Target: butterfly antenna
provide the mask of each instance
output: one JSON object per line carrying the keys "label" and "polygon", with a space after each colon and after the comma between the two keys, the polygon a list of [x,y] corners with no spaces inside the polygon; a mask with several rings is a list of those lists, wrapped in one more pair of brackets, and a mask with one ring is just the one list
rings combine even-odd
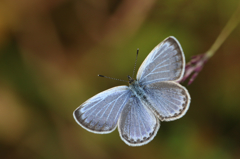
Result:
{"label": "butterfly antenna", "polygon": [[139,47],[137,50],[137,52],[134,66],[133,73],[132,77],[134,77],[135,70],[138,56],[139,51]]}
{"label": "butterfly antenna", "polygon": [[97,75],[100,77],[108,78],[109,79],[116,80],[124,82],[128,82],[129,81],[119,79],[106,76],[102,75]]}

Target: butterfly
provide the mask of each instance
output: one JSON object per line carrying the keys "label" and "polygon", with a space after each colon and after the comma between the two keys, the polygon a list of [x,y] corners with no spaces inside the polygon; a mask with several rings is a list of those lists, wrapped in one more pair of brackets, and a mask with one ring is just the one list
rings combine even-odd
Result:
{"label": "butterfly", "polygon": [[128,146],[141,146],[150,142],[156,135],[160,126],[160,121],[172,121],[180,118],[185,115],[185,114],[189,108],[190,102],[190,96],[186,88],[177,83],[183,76],[185,69],[185,57],[180,44],[176,38],[172,36],[170,36],[156,46],[149,54],[141,65],[137,73],[136,80],[129,76],[128,77],[129,86],[117,86],[101,92],[89,99],[78,107],[73,113],[73,117],[78,124],[85,129],[91,132],[99,134],[105,134],[110,133],[118,127],[118,130],[121,138]]}

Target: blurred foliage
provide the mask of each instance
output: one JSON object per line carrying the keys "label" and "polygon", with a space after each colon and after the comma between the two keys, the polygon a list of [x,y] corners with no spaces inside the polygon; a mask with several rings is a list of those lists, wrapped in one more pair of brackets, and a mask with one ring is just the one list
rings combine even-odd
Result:
{"label": "blurred foliage", "polygon": [[196,158],[213,159],[240,158],[240,83],[240,53],[240,27],[236,28],[212,58],[208,62],[193,84],[187,87],[191,95],[192,100],[189,111],[182,119],[167,123],[163,122],[155,139],[145,146],[134,148],[127,146],[120,138],[117,130],[107,135],[99,135],[88,132],[76,124],[72,116],[73,110],[86,100],[99,92],[114,86],[125,84],[121,82],[97,77],[97,73],[122,79],[127,79],[127,75],[132,73],[135,57],[136,49],[140,47],[140,52],[137,66],[139,66],[151,49],[168,36],[173,35],[180,41],[186,56],[187,61],[194,55],[207,51],[221,31],[236,8],[239,2],[235,0],[223,1],[214,0],[206,1],[198,0],[192,1],[186,0],[164,1],[148,0],[112,1],[102,0],[98,1],[76,0],[17,0],[1,0],[0,5],[0,158],[6,159],[25,158],[65,159],[94,158],[163,158],[167,159],[182,158],[186,159]]}

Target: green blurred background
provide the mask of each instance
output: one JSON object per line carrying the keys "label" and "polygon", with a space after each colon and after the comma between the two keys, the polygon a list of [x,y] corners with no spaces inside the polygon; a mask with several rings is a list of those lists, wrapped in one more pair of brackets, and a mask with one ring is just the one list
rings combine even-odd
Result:
{"label": "green blurred background", "polygon": [[204,1],[200,0],[175,0],[171,1],[165,0],[98,0],[0,0],[0,158],[7,159],[74,159],[87,158],[108,159],[112,158],[137,159],[149,158],[176,159],[190,159],[194,158],[217,159],[240,158],[240,27],[236,28],[216,53],[206,64],[204,68],[192,85],[186,86],[190,93],[192,100],[189,110],[185,116],[179,120],[172,122],[163,122],[155,139],[145,146],[139,147],[128,147],[120,138],[117,130],[110,134],[104,135],[93,134],[78,126],[72,116],[73,110],[90,97],[104,90],[114,86],[126,84],[121,82],[97,77],[99,74],[127,80],[127,75],[131,75],[135,59],[136,49],[140,49],[137,66],[138,68],[151,49],[168,36],[175,36],[182,45],[187,61],[194,55],[206,52],[213,43],[239,4],[238,0],[221,1],[217,0]]}

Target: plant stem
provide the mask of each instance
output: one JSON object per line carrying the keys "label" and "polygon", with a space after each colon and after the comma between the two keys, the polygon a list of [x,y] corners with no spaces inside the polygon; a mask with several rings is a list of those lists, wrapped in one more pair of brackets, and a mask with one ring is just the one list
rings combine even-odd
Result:
{"label": "plant stem", "polygon": [[240,2],[239,5],[237,9],[230,19],[229,20],[224,28],[219,35],[214,43],[211,47],[206,53],[206,57],[208,58],[212,57],[222,44],[230,34],[236,27],[238,24],[240,20]]}

